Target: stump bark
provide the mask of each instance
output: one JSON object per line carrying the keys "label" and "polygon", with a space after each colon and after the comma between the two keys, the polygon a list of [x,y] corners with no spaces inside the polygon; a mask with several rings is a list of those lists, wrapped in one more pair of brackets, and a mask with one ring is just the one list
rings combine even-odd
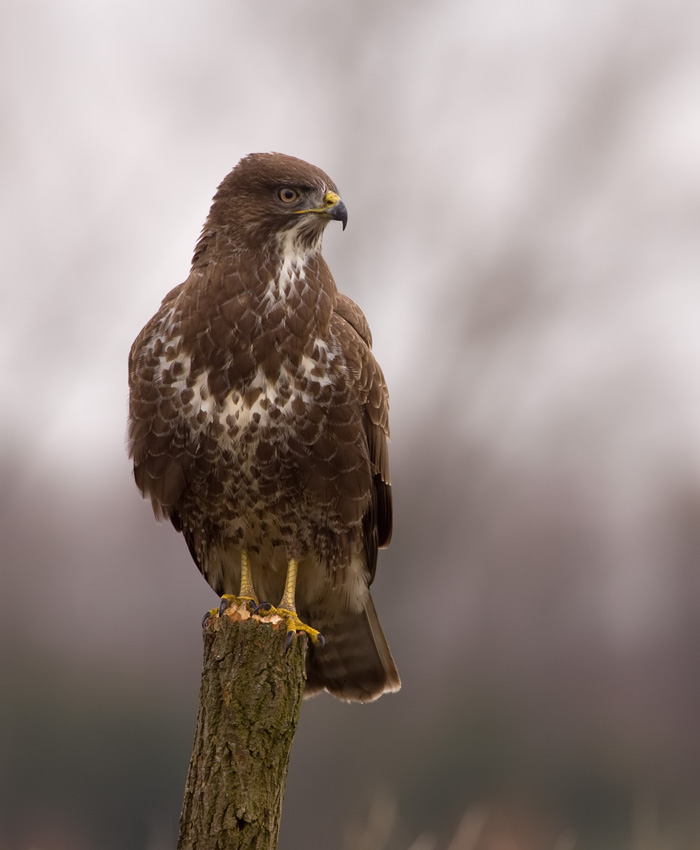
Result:
{"label": "stump bark", "polygon": [[259,618],[230,609],[223,616],[210,618],[204,625],[204,657],[197,726],[186,785],[180,824],[179,850],[272,850],[276,847],[290,752],[298,720],[305,678],[306,635],[296,635],[289,648],[285,650],[285,628],[279,618]]}

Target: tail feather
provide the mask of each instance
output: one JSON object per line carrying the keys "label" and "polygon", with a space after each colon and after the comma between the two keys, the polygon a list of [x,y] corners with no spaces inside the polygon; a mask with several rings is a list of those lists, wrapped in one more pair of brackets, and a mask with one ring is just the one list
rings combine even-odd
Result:
{"label": "tail feather", "polygon": [[304,696],[308,697],[324,690],[341,699],[348,701],[368,702],[376,699],[384,693],[398,691],[401,685],[400,678],[378,618],[372,599],[368,596],[365,609],[359,613],[347,611],[315,616],[313,611],[309,612],[309,620],[325,637],[325,647],[310,646],[307,658],[307,682]]}

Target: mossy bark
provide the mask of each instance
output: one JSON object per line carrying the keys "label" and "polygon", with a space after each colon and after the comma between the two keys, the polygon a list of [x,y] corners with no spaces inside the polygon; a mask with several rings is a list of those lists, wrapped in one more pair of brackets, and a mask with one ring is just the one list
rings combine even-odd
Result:
{"label": "mossy bark", "polygon": [[273,850],[276,846],[289,758],[302,698],[305,674],[306,637],[299,634],[285,650],[285,629],[255,617],[241,620],[228,614],[210,618],[204,626],[204,658],[197,725],[182,809],[178,850]]}

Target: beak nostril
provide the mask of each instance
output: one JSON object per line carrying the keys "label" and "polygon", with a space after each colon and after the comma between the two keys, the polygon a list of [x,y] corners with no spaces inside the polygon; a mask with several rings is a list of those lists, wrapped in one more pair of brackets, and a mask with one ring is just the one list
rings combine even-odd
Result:
{"label": "beak nostril", "polygon": [[324,194],[322,209],[328,209],[335,206],[340,200],[339,196],[335,192],[329,191]]}

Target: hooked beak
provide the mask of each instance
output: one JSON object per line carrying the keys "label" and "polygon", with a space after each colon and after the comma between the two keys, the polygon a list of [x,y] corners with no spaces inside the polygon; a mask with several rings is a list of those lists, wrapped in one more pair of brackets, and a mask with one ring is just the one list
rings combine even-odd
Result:
{"label": "hooked beak", "polygon": [[294,211],[296,215],[300,215],[310,213],[316,213],[327,219],[342,221],[343,229],[347,226],[348,215],[346,206],[337,194],[331,191],[327,191],[324,196],[322,204],[318,207]]}
{"label": "hooked beak", "polygon": [[343,230],[346,229],[348,217],[347,209],[344,203],[336,193],[328,191],[324,197],[324,206],[323,210],[330,219],[341,221],[343,226]]}

